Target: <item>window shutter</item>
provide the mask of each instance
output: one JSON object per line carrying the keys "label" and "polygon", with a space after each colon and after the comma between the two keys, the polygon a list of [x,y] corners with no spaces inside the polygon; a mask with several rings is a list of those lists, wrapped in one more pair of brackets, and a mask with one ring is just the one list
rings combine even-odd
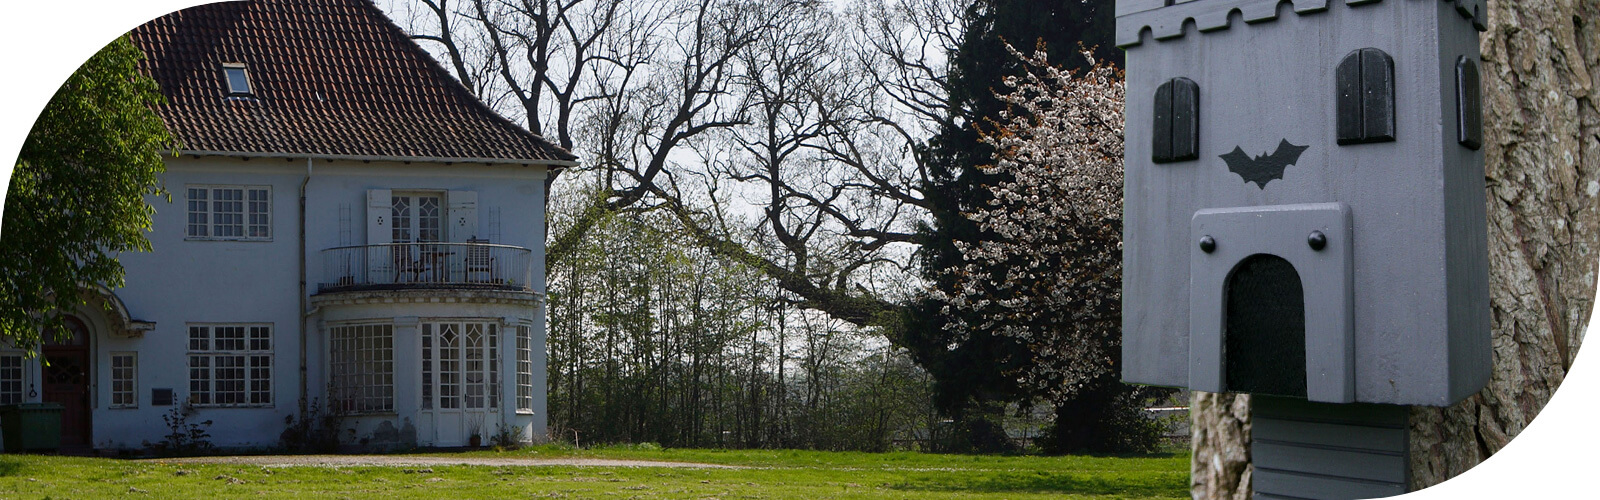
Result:
{"label": "window shutter", "polygon": [[392,202],[390,189],[372,189],[367,191],[367,244],[371,245],[391,243],[392,235],[391,230]]}
{"label": "window shutter", "polygon": [[1194,160],[1198,159],[1198,136],[1199,93],[1198,84],[1187,78],[1174,78],[1159,86],[1155,97],[1152,154],[1153,163],[1165,163]]}
{"label": "window shutter", "polygon": [[1469,149],[1478,150],[1482,145],[1482,124],[1481,85],[1478,66],[1473,60],[1462,55],[1457,62],[1457,96],[1458,142]]}
{"label": "window shutter", "polygon": [[1337,144],[1346,145],[1395,141],[1395,124],[1394,63],[1391,56],[1377,48],[1364,48],[1352,52],[1336,67],[1336,86]]}
{"label": "window shutter", "polygon": [[450,242],[466,242],[470,239],[475,238],[482,239],[485,235],[480,234],[479,229],[478,208],[478,199],[476,191],[448,191],[448,223],[447,236]]}

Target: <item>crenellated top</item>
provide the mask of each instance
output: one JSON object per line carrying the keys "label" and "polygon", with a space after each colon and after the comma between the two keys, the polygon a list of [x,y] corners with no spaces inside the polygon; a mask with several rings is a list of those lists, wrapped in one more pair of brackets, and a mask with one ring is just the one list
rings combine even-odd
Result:
{"label": "crenellated top", "polygon": [[[1118,0],[1116,4],[1117,27],[1116,44],[1124,48],[1142,44],[1141,33],[1148,28],[1155,40],[1168,40],[1183,37],[1185,24],[1192,21],[1201,33],[1230,29],[1233,12],[1238,12],[1243,22],[1253,24],[1277,19],[1279,3],[1290,3],[1296,14],[1307,14],[1325,11],[1329,8],[1330,0]],[[1483,0],[1439,0],[1455,5],[1457,12],[1472,22],[1474,27],[1480,31],[1486,31],[1487,14]],[[1383,0],[1344,0],[1345,4],[1352,6],[1375,4]],[[1425,1],[1421,0],[1391,0],[1396,1]]]}

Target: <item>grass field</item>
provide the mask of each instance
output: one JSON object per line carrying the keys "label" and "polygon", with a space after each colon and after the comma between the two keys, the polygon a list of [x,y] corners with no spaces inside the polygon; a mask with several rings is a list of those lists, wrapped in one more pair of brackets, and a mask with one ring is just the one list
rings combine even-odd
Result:
{"label": "grass field", "polygon": [[279,466],[200,464],[52,456],[0,455],[0,498],[209,498],[213,497],[322,498],[869,498],[1188,498],[1188,455],[1176,454],[1120,458],[1075,456],[1060,457],[850,453],[779,450],[665,450],[634,447],[583,449],[538,447],[515,451],[426,455],[433,456],[558,459],[583,458],[693,462],[748,467],[743,469],[690,469],[639,467],[520,466],[340,466]]}

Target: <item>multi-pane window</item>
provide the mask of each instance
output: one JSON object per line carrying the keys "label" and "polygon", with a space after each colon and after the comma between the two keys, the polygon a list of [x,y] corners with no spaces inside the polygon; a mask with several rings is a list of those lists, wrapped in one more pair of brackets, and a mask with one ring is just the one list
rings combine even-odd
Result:
{"label": "multi-pane window", "polygon": [[465,380],[465,408],[485,408],[485,358],[483,325],[476,323],[465,324],[466,336],[464,376]]}
{"label": "multi-pane window", "polygon": [[516,330],[516,410],[530,412],[532,411],[532,397],[533,393],[532,380],[532,349],[531,328],[527,325],[519,325]]}
{"label": "multi-pane window", "polygon": [[333,400],[344,413],[352,414],[393,412],[394,408],[394,389],[393,326],[388,324],[334,326],[330,330],[332,382],[334,391]]}
{"label": "multi-pane window", "polygon": [[488,407],[492,409],[498,409],[501,395],[499,380],[499,371],[500,359],[498,349],[498,336],[494,332],[495,328],[491,326],[487,335],[488,351],[487,361],[489,370],[488,393]]}
{"label": "multi-pane window", "polygon": [[0,404],[14,404],[23,402],[24,394],[24,379],[23,356],[19,354],[8,353],[0,355]]}
{"label": "multi-pane window", "polygon": [[271,238],[271,189],[267,186],[189,186],[187,190],[188,221],[186,235],[192,238],[249,240],[266,240]]}
{"label": "multi-pane window", "polygon": [[111,357],[111,408],[134,408],[138,407],[136,382],[137,376],[137,354],[133,352],[112,352]]}
{"label": "multi-pane window", "polygon": [[422,409],[487,409],[498,408],[498,354],[497,325],[492,322],[432,322],[423,324],[423,366]]}
{"label": "multi-pane window", "polygon": [[271,325],[231,324],[189,325],[188,352],[190,379],[189,399],[193,404],[203,406],[271,406],[273,355]]}
{"label": "multi-pane window", "polygon": [[410,243],[439,242],[443,240],[442,224],[443,220],[442,199],[439,195],[409,194],[396,194],[391,197],[391,241],[395,243]]}
{"label": "multi-pane window", "polygon": [[433,354],[433,324],[422,325],[425,333],[422,338],[422,396],[421,409],[433,409],[434,404],[433,391],[434,387]]}
{"label": "multi-pane window", "polygon": [[438,353],[438,394],[439,402],[438,407],[442,409],[461,409],[461,351],[460,324],[439,324]]}

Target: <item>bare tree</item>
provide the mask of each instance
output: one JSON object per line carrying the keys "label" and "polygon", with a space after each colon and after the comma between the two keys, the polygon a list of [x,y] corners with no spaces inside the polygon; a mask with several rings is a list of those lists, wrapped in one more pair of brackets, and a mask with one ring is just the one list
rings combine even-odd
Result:
{"label": "bare tree", "polygon": [[[917,189],[928,181],[911,150],[935,128],[925,121],[945,118],[942,57],[959,36],[960,9],[950,2],[907,0],[887,5],[863,3],[842,14],[819,1],[667,0],[640,3],[615,0],[420,0],[411,25],[417,39],[437,43],[456,74],[485,100],[525,120],[529,128],[585,155],[585,169],[600,178],[601,191],[573,225],[552,233],[547,255],[553,269],[607,212],[665,209],[700,244],[720,256],[750,263],[808,306],[860,326],[899,309],[895,299],[906,294],[915,226],[934,208]],[[746,203],[762,215],[747,221],[731,197],[763,192],[765,199]]]}

